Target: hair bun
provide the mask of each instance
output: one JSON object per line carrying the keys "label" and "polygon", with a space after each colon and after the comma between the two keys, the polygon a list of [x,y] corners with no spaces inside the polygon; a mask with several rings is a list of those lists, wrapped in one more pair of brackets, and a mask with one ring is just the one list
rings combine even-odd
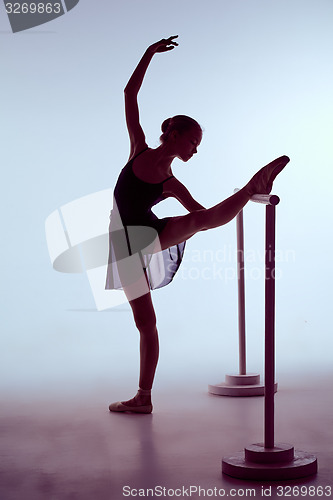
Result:
{"label": "hair bun", "polygon": [[169,118],[167,119],[162,123],[161,128],[162,132],[165,133],[170,125],[171,123],[172,118]]}
{"label": "hair bun", "polygon": [[177,131],[180,135],[181,134],[195,127],[202,135],[202,129],[198,122],[192,118],[185,115],[177,115],[173,117],[167,119],[161,124],[161,129],[163,133],[160,138],[161,142],[163,143],[167,141],[170,135],[173,131]]}

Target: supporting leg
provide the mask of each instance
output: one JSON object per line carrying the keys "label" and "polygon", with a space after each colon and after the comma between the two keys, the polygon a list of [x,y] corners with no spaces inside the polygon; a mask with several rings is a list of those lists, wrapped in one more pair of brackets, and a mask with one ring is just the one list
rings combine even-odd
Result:
{"label": "supporting leg", "polygon": [[140,334],[140,368],[139,387],[144,390],[151,390],[152,388],[154,378],[159,355],[159,345],[158,334],[156,326],[156,318],[151,298],[151,294],[149,293],[130,302],[134,317],[135,322]]}
{"label": "supporting leg", "polygon": [[153,383],[159,355],[159,345],[158,334],[156,326],[156,318],[152,302],[150,292],[135,299],[129,301],[132,309],[135,322],[140,334],[140,367],[139,390],[135,396],[130,400],[119,403],[114,403],[109,406],[110,411],[130,411],[144,413],[150,413],[152,410],[151,397],[150,393]]}

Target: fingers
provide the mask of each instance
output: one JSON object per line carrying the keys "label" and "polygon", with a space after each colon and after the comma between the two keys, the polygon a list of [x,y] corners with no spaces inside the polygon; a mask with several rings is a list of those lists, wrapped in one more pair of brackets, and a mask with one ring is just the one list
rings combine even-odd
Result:
{"label": "fingers", "polygon": [[149,50],[153,52],[153,53],[158,52],[162,52],[169,51],[175,48],[179,44],[173,39],[178,38],[178,34],[170,37],[166,39],[162,39],[149,47]]}
{"label": "fingers", "polygon": [[[173,40],[176,38],[178,38],[178,35],[174,35],[176,36],[172,36],[166,39],[163,39],[162,41],[165,46],[166,49],[169,50],[173,49],[176,46],[178,46],[178,43]],[[168,46],[172,45],[171,46],[171,47]]]}
{"label": "fingers", "polygon": [[178,35],[173,36],[169,37],[166,41],[170,43],[168,44],[172,44],[176,46],[178,45],[178,43],[173,41],[175,38],[178,38]]}

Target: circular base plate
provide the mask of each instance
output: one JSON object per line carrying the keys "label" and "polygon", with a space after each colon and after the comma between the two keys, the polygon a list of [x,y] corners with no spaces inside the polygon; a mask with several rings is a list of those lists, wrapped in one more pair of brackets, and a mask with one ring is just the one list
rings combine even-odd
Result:
{"label": "circular base plate", "polygon": [[247,374],[227,374],[225,377],[225,383],[228,385],[238,385],[236,386],[243,385],[260,385],[260,374],[257,374],[249,373]]}
{"label": "circular base plate", "polygon": [[[223,383],[208,386],[208,392],[212,394],[224,396],[248,397],[249,396],[263,396],[265,391],[264,385],[260,383],[260,375],[253,373],[250,373],[242,375],[238,374],[225,375],[225,382]],[[277,382],[274,387],[274,392],[277,392]]]}
{"label": "circular base plate", "polygon": [[[234,396],[239,397],[244,396],[242,397],[255,396],[263,396],[265,388],[264,385],[259,384],[251,385],[229,385],[226,383],[220,383],[222,384],[212,385],[208,385],[208,392],[212,394],[223,396]],[[277,382],[274,388],[275,392],[277,392]]]}
{"label": "circular base plate", "polygon": [[264,386],[259,384],[253,385],[231,385],[224,383],[215,385],[209,385],[208,388],[209,393],[222,396],[239,396],[237,397],[244,396],[264,396]]}
{"label": "circular base plate", "polygon": [[264,443],[258,443],[245,447],[245,460],[254,463],[262,463],[266,464],[271,463],[277,463],[281,464],[282,462],[286,463],[292,461],[294,458],[294,448],[292,445],[284,443],[275,443],[274,448],[265,448]]}
{"label": "circular base plate", "polygon": [[223,458],[222,463],[222,472],[232,477],[241,479],[258,480],[284,480],[295,479],[309,476],[317,473],[317,459],[315,456],[303,451],[295,450],[294,459],[285,463],[269,463],[265,464],[252,462],[245,460],[245,456],[244,452],[239,452],[232,456]]}

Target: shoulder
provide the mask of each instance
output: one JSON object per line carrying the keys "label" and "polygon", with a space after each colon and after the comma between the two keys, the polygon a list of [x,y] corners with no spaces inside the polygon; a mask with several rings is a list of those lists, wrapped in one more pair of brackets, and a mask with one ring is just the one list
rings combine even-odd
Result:
{"label": "shoulder", "polygon": [[131,148],[129,157],[128,162],[135,159],[138,156],[145,151],[149,149],[150,149],[146,142],[144,141],[140,142],[138,142],[131,144]]}
{"label": "shoulder", "polygon": [[164,193],[170,195],[168,196],[173,196],[177,198],[183,194],[183,193],[188,192],[188,191],[184,184],[183,184],[174,176],[172,176],[164,182]]}

